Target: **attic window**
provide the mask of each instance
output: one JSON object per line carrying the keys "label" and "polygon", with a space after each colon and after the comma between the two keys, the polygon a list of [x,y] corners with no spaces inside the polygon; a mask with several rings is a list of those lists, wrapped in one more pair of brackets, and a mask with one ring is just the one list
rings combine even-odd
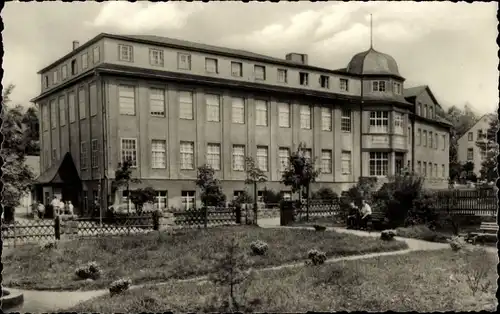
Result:
{"label": "attic window", "polygon": [[49,78],[46,74],[44,77],[44,87],[47,88],[48,88],[49,84]]}
{"label": "attic window", "polygon": [[71,73],[72,75],[76,75],[77,73],[77,69],[76,60],[72,60],[71,63]]}
{"label": "attic window", "polygon": [[321,75],[320,78],[320,86],[323,88],[327,88],[328,90],[329,86],[329,77],[324,75]]}
{"label": "attic window", "polygon": [[394,81],[393,88],[394,86],[393,91],[394,93],[400,95],[401,93],[401,83],[395,82]]}
{"label": "attic window", "polygon": [[304,72],[299,72],[299,75],[300,85],[305,86],[309,85],[308,84],[308,73]]}
{"label": "attic window", "polygon": [[375,92],[385,92],[386,90],[386,82],[384,81],[373,81],[372,84],[372,90]]}

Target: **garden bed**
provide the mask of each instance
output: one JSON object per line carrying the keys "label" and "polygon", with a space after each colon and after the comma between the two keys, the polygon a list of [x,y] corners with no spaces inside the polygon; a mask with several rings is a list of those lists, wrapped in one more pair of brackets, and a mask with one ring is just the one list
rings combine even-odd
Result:
{"label": "garden bed", "polygon": [[[113,281],[123,277],[129,277],[134,284],[150,282],[159,282],[174,278],[187,278],[208,274],[212,269],[217,257],[223,252],[223,243],[234,236],[242,247],[250,254],[250,243],[257,240],[265,241],[270,246],[266,256],[250,256],[247,266],[256,268],[282,264],[306,259],[308,250],[315,248],[326,252],[328,257],[346,256],[376,252],[401,250],[407,248],[406,243],[398,241],[388,242],[373,238],[361,238],[350,234],[331,232],[316,232],[312,230],[284,229],[268,229],[245,226],[238,227],[224,227],[193,231],[182,231],[175,235],[155,232],[151,234],[79,240],[58,243],[57,248],[44,248],[37,246],[24,246],[3,254],[4,271],[3,284],[8,287],[18,287],[26,289],[47,290],[87,290],[107,287]],[[101,278],[94,280],[77,280],[75,273],[76,268],[92,261],[97,262],[103,272]]]}
{"label": "garden bed", "polygon": [[[487,259],[483,258],[485,253],[479,253],[473,258],[477,263],[481,260],[489,271],[485,278],[491,284],[486,292],[478,292],[473,296],[470,289],[457,270],[470,260],[465,260],[461,252],[449,250],[417,252],[399,255],[388,256],[323,265],[318,267],[306,266],[275,271],[258,272],[250,283],[246,299],[256,301],[252,307],[253,312],[295,312],[318,311],[402,311],[432,312],[437,311],[495,311],[498,302],[495,296],[496,288],[496,260],[493,254]],[[190,283],[174,283],[167,285],[147,287],[128,291],[123,294],[112,297],[108,295],[87,301],[65,311],[93,313],[107,313],[120,312],[124,313],[143,312],[157,313],[166,311],[185,312],[223,311],[218,308],[220,301],[213,300],[228,295],[210,282],[196,284]]]}

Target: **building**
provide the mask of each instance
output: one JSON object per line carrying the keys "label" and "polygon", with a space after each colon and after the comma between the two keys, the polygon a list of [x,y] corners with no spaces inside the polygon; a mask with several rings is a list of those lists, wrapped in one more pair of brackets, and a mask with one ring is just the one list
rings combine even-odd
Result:
{"label": "building", "polygon": [[325,186],[340,192],[351,186],[362,176],[388,177],[408,166],[426,174],[429,184],[446,186],[448,166],[449,123],[438,115],[440,106],[428,88],[406,89],[396,61],[390,56],[372,49],[356,54],[345,69],[332,70],[308,65],[308,55],[291,53],[280,59],[244,51],[213,46],[156,36],[101,34],[82,45],[73,41],[73,50],[39,72],[41,80],[41,94],[32,100],[41,107],[41,176],[37,188],[47,197],[57,192],[79,204],[101,199],[103,206],[119,200],[120,192],[115,193],[111,185],[118,162],[131,157],[135,167],[133,173],[142,182],[131,187],[150,186],[158,190],[158,206],[185,206],[196,201],[196,167],[208,163],[215,169],[229,200],[245,188],[244,156],[252,156],[268,176],[267,187],[287,194],[289,190],[279,182],[288,157],[301,143],[305,143],[307,152],[323,170],[313,189]]}
{"label": "building", "polygon": [[[37,178],[40,174],[40,157],[38,156],[33,156],[27,155],[29,156],[26,156],[25,164],[29,167],[32,172],[34,176],[34,178]],[[34,196],[31,191],[29,191],[24,194],[23,195],[20,201],[20,207],[24,209],[29,209],[33,203]]]}
{"label": "building", "polygon": [[496,118],[495,115],[485,114],[468,130],[457,140],[457,154],[458,162],[464,164],[471,161],[474,165],[474,169],[473,171],[475,175],[480,176],[481,164],[486,155],[486,145],[484,148],[478,146],[478,142],[482,141],[487,144],[486,136],[491,120]]}

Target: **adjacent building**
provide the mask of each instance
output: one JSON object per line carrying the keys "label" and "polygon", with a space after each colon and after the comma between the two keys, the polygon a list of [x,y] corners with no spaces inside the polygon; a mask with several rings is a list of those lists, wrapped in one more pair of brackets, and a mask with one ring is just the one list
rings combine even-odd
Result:
{"label": "adjacent building", "polygon": [[267,187],[288,194],[290,190],[279,182],[290,155],[303,142],[307,154],[316,161],[321,173],[313,189],[325,186],[340,192],[351,186],[362,176],[375,176],[383,179],[409,167],[425,175],[430,186],[446,186],[448,170],[449,122],[442,118],[442,109],[427,86],[406,89],[396,61],[392,57],[371,48],[354,56],[346,68],[334,70],[309,65],[307,54],[288,53],[284,60],[254,53],[156,36],[100,34],[81,46],[74,41],[72,51],[40,71],[42,93],[34,99],[41,109],[41,174],[37,189],[44,200],[55,193],[82,205],[98,200],[103,206],[123,200],[121,192],[114,189],[112,183],[115,170],[121,161],[130,158],[134,164],[133,175],[142,181],[131,188],[150,186],[157,190],[157,206],[189,206],[198,199],[194,181],[197,167],[207,163],[214,168],[229,199],[245,189],[245,156],[251,156],[268,177]]}

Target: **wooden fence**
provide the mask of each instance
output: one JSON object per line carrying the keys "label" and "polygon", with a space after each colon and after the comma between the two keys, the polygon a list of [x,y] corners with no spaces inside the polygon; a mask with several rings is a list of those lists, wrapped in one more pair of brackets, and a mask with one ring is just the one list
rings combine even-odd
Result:
{"label": "wooden fence", "polygon": [[210,207],[204,208],[173,212],[175,224],[180,227],[195,228],[229,225],[234,225],[241,222],[241,210],[239,213],[239,220],[238,217],[238,209],[231,207],[223,208]]}
{"label": "wooden fence", "polygon": [[436,192],[436,199],[433,205],[433,208],[439,211],[448,212],[453,215],[490,216],[496,216],[498,208],[498,203],[497,192],[493,189],[478,189],[474,190],[460,190],[440,191]]}

